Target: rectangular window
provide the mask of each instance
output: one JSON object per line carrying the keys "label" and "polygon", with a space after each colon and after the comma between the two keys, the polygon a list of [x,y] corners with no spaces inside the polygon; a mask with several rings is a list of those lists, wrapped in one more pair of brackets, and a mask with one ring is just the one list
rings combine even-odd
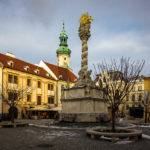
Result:
{"label": "rectangular window", "polygon": [[13,83],[13,76],[12,75],[8,75],[8,81],[9,83]]}
{"label": "rectangular window", "polygon": [[29,86],[30,88],[31,84],[31,79],[27,79],[27,86]]}
{"label": "rectangular window", "polygon": [[18,84],[18,76],[14,75],[10,75],[9,73],[8,78],[8,83],[11,83]]}
{"label": "rectangular window", "polygon": [[13,101],[17,100],[17,93],[13,92],[8,92],[8,99],[9,101]]}
{"label": "rectangular window", "polygon": [[142,86],[138,86],[138,91],[142,91]]}
{"label": "rectangular window", "polygon": [[129,110],[129,105],[126,105],[126,110]]}
{"label": "rectangular window", "polygon": [[14,83],[17,84],[18,84],[18,77],[16,76],[14,76]]}
{"label": "rectangular window", "polygon": [[48,90],[49,90],[53,91],[54,89],[53,84],[48,84]]}
{"label": "rectangular window", "polygon": [[51,84],[51,91],[53,91],[53,84]]}
{"label": "rectangular window", "polygon": [[41,81],[38,81],[38,88],[41,88]]}
{"label": "rectangular window", "polygon": [[132,95],[132,101],[135,101],[135,95]]}
{"label": "rectangular window", "polygon": [[139,101],[143,100],[142,99],[142,94],[139,94]]}
{"label": "rectangular window", "polygon": [[48,84],[48,90],[50,90],[50,84]]}
{"label": "rectangular window", "polygon": [[31,102],[31,95],[27,95],[27,102]]}
{"label": "rectangular window", "polygon": [[48,103],[50,104],[54,104],[54,97],[48,97]]}
{"label": "rectangular window", "polygon": [[41,96],[37,96],[37,105],[41,105]]}
{"label": "rectangular window", "polygon": [[8,100],[13,100],[13,93],[12,92],[8,92]]}

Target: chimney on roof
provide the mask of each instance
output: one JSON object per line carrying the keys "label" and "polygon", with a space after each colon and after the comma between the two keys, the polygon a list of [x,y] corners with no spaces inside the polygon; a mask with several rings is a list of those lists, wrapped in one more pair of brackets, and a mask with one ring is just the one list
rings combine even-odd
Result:
{"label": "chimney on roof", "polygon": [[6,55],[11,57],[15,58],[15,55],[13,53],[7,52]]}

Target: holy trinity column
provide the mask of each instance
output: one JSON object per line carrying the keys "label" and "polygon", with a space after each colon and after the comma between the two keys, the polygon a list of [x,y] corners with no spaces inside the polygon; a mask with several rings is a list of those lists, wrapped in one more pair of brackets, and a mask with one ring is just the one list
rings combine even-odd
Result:
{"label": "holy trinity column", "polygon": [[78,32],[79,30],[79,36],[82,42],[82,54],[81,58],[82,56],[81,65],[81,69],[78,74],[79,74],[79,78],[78,81],[77,81],[75,86],[79,86],[92,85],[92,81],[90,76],[91,72],[92,71],[88,71],[88,47],[87,42],[91,35],[90,32],[91,21],[95,19],[90,18],[92,17],[88,15],[88,13],[84,14],[83,14],[79,21],[80,22],[80,26]]}

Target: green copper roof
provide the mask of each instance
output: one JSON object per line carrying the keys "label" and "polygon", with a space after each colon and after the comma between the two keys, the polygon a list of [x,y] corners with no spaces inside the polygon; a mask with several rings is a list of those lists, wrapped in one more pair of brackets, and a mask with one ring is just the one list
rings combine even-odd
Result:
{"label": "green copper roof", "polygon": [[68,47],[64,46],[60,46],[57,50],[56,52],[58,56],[58,54],[66,54],[70,55],[71,51]]}
{"label": "green copper roof", "polygon": [[68,47],[67,41],[68,37],[64,28],[64,24],[63,22],[63,27],[62,32],[61,32],[59,37],[60,41],[60,45],[58,46],[60,46],[57,50],[56,52],[58,54],[56,55],[61,54],[66,54],[70,55],[71,51]]}
{"label": "green copper roof", "polygon": [[60,34],[60,38],[64,38],[68,39],[68,37],[64,28],[63,26],[63,29],[61,33]]}

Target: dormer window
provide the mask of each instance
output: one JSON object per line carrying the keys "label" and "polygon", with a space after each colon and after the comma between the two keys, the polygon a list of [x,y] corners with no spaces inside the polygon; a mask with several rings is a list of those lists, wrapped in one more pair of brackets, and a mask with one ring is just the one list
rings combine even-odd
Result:
{"label": "dormer window", "polygon": [[40,73],[39,69],[34,70],[35,73],[38,74]]}
{"label": "dormer window", "polygon": [[59,79],[62,79],[63,78],[62,75],[59,75]]}
{"label": "dormer window", "polygon": [[27,71],[29,71],[29,66],[26,66],[23,68]]}
{"label": "dormer window", "polygon": [[8,61],[7,64],[12,67],[14,66],[14,62],[11,60],[12,61]]}
{"label": "dormer window", "polygon": [[48,73],[45,74],[47,75],[45,76],[50,77],[50,74]]}

